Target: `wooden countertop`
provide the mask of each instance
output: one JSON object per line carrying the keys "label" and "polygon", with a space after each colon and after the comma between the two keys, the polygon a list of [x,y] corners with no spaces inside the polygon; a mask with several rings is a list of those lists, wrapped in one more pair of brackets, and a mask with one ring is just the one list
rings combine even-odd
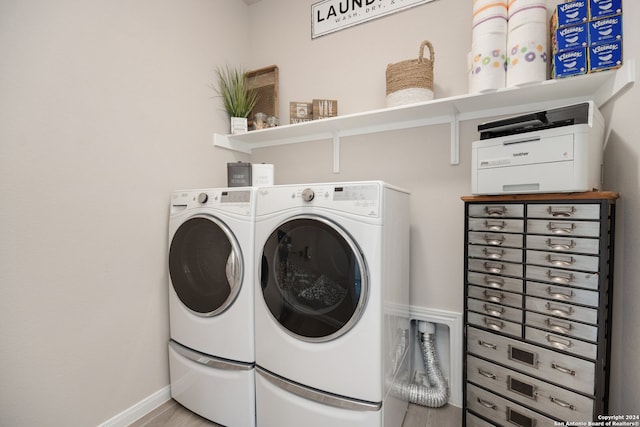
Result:
{"label": "wooden countertop", "polygon": [[490,202],[513,201],[525,201],[570,200],[582,200],[605,199],[609,200],[613,202],[620,197],[620,193],[609,191],[591,191],[587,192],[559,193],[542,193],[520,194],[485,195],[478,195],[462,196],[461,200],[465,202]]}

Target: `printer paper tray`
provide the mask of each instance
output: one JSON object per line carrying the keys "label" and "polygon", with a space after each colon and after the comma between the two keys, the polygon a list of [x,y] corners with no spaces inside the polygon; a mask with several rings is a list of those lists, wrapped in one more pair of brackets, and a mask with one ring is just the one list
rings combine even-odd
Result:
{"label": "printer paper tray", "polygon": [[474,194],[534,193],[539,192],[562,192],[589,191],[593,189],[589,185],[587,177],[574,176],[574,160],[557,162],[482,169],[478,170],[473,183]]}

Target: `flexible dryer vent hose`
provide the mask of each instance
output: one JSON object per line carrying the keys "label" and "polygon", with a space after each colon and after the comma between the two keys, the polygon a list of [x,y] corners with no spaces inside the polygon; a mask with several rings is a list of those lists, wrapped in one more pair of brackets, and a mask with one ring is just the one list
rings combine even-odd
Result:
{"label": "flexible dryer vent hose", "polygon": [[435,408],[442,407],[448,403],[449,395],[448,385],[441,371],[435,345],[435,325],[420,321],[419,326],[418,340],[420,342],[424,365],[430,386],[426,386],[413,383],[396,383],[394,392],[397,396],[402,399],[418,405]]}

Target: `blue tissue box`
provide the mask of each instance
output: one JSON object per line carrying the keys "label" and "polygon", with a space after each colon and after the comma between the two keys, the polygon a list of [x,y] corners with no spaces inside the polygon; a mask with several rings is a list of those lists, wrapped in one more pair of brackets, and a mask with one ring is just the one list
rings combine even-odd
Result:
{"label": "blue tissue box", "polygon": [[587,72],[588,68],[588,57],[587,48],[581,48],[554,54],[553,63],[553,78],[559,78],[588,73]]}
{"label": "blue tissue box", "polygon": [[559,28],[555,32],[555,40],[554,51],[559,52],[576,49],[577,48],[586,48],[589,44],[589,27],[587,23]]}
{"label": "blue tissue box", "polygon": [[557,26],[560,27],[587,22],[589,14],[588,12],[589,0],[577,0],[566,3],[558,4],[556,8],[557,22]]}
{"label": "blue tissue box", "polygon": [[598,19],[605,16],[613,15],[617,15],[622,13],[622,0],[590,0],[590,19],[593,20]]}
{"label": "blue tissue box", "polygon": [[615,41],[613,42],[589,46],[589,72],[595,72],[610,69],[619,68],[622,64],[623,59],[622,52],[622,41]]}
{"label": "blue tissue box", "polygon": [[589,36],[591,45],[620,40],[622,39],[622,18],[621,14],[616,16],[612,16],[588,22],[589,30]]}

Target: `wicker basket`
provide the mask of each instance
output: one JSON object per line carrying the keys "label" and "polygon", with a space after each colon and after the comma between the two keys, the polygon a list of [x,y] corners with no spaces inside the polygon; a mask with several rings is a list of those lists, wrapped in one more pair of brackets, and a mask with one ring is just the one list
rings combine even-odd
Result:
{"label": "wicker basket", "polygon": [[[387,107],[409,104],[419,102],[428,101],[433,99],[433,82],[434,52],[432,44],[428,41],[423,41],[420,46],[419,55],[418,59],[407,60],[388,65],[386,71],[386,103]],[[430,59],[424,58],[424,52],[425,46],[429,48]]]}

